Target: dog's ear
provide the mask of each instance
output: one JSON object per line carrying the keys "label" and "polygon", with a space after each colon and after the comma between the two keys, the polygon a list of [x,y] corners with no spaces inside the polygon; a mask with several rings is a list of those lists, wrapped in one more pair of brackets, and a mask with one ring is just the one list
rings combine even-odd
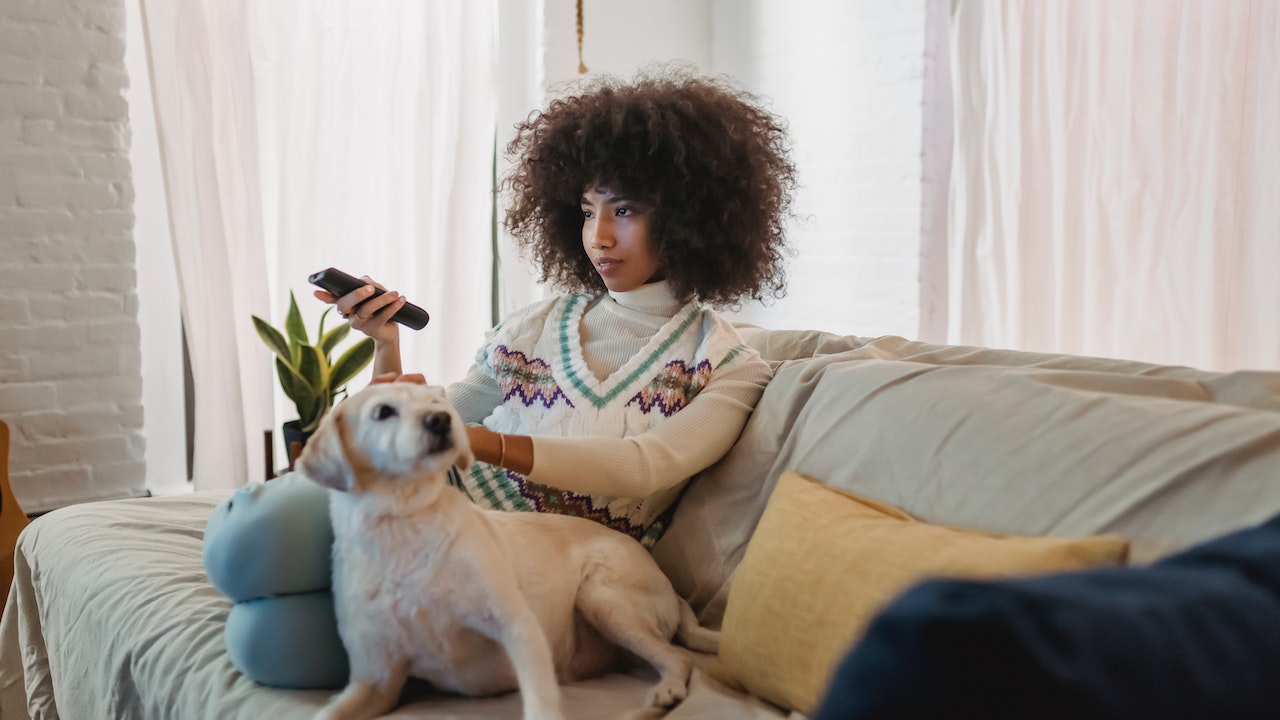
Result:
{"label": "dog's ear", "polygon": [[469,438],[465,425],[457,415],[453,413],[454,440],[455,446],[458,451],[454,464],[460,471],[466,471],[475,463],[475,456],[471,449]]}
{"label": "dog's ear", "polygon": [[346,416],[346,408],[340,404],[325,418],[313,436],[308,440],[298,461],[298,470],[318,484],[344,492],[351,490],[354,480],[354,473],[346,453],[342,435],[345,430]]}
{"label": "dog's ear", "polygon": [[474,454],[470,450],[469,446],[461,448],[455,459],[455,465],[459,470],[464,471],[468,470],[475,462]]}

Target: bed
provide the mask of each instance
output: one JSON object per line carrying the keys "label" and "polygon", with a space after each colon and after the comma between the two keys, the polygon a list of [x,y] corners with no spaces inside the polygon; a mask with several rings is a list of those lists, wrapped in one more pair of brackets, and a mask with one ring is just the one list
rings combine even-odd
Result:
{"label": "bed", "polygon": [[[779,477],[792,470],[836,490],[895,506],[919,520],[894,525],[894,532],[954,527],[1019,536],[1118,535],[1130,543],[1130,561],[1139,565],[1280,515],[1280,371],[1218,373],[1116,360],[919,343],[891,336],[871,339],[814,332],[743,332],[744,339],[775,365],[774,377],[733,450],[691,482],[653,556],[706,625],[723,628],[719,669],[706,664],[694,672],[689,697],[668,715],[674,720],[782,719],[811,707],[835,659],[857,636],[850,605],[868,606],[882,592],[872,572],[834,572],[821,553],[794,553],[773,564],[743,561],[752,549],[791,551],[830,528],[828,548],[855,551],[866,534],[849,531],[838,517],[853,500],[830,501],[808,510],[794,533],[756,533]],[[0,626],[0,716],[3,720],[133,718],[298,718],[311,716],[329,697],[329,691],[282,691],[259,686],[236,671],[224,650],[223,629],[232,603],[207,582],[201,558],[205,522],[230,491],[73,505],[37,518],[21,533],[14,556],[14,579]],[[638,708],[656,676],[646,667],[564,687],[565,715],[573,719],[626,717]],[[441,695],[417,683],[389,718],[518,718],[519,695],[471,700]],[[756,622],[730,622],[733,608],[769,608]],[[774,567],[803,579],[772,583]],[[855,578],[849,588],[822,582],[831,577]],[[774,692],[806,687],[802,699]]]}
{"label": "bed", "polygon": [[[233,668],[223,646],[223,628],[232,603],[209,584],[201,563],[203,530],[210,513],[230,492],[209,492],[189,495],[91,503],[63,508],[35,520],[20,537],[15,556],[15,577],[0,627],[0,714],[5,720],[125,718],[269,718],[280,720],[310,717],[325,703],[331,691],[290,691],[261,687]],[[567,718],[616,718],[639,708],[656,675],[644,668],[564,687]],[[442,695],[419,683],[408,688],[404,701],[388,718],[520,718],[519,694],[476,700]],[[779,712],[696,671],[689,699],[669,716],[673,718],[779,718]]]}

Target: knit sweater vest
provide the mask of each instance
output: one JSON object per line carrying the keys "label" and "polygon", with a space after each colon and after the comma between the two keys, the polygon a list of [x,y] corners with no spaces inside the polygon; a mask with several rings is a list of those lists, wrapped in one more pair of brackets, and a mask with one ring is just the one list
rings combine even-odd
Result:
{"label": "knit sweater vest", "polygon": [[[637,354],[602,381],[591,372],[583,358],[580,328],[583,314],[594,298],[587,295],[567,295],[535,303],[494,328],[477,355],[477,364],[501,386],[504,401],[484,423],[493,431],[522,435],[630,437],[644,432],[688,405],[707,383],[715,370],[735,361],[743,349],[739,336],[720,315],[691,301],[680,308]],[[462,488],[477,504],[500,510],[552,512],[588,518],[625,533],[650,546],[661,536],[684,483],[679,483],[644,498],[581,495],[534,482],[513,471],[478,462],[460,476]]]}

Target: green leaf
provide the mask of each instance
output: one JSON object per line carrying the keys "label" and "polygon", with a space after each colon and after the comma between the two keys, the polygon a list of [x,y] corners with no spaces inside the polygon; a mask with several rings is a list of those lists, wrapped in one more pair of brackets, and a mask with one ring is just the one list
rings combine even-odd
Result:
{"label": "green leaf", "polygon": [[365,338],[352,346],[343,353],[334,365],[330,381],[331,394],[335,394],[344,388],[349,381],[369,364],[373,358],[375,350],[374,341],[370,338]]}
{"label": "green leaf", "polygon": [[323,335],[320,344],[320,348],[326,355],[331,354],[338,344],[347,337],[351,329],[349,323],[342,323],[327,333]]}
{"label": "green leaf", "polygon": [[315,397],[317,393],[315,388],[311,387],[303,377],[277,357],[276,362],[277,375],[282,389],[288,398],[299,408],[309,402],[309,398]]}
{"label": "green leaf", "polygon": [[284,360],[290,360],[291,356],[288,344],[281,333],[262,319],[256,316],[251,316],[257,333],[266,345],[280,358]]}
{"label": "green leaf", "polygon": [[330,371],[329,373],[328,359],[319,348],[309,345],[301,345],[299,368],[300,375],[305,379],[309,386],[315,389],[320,394],[328,394]]}
{"label": "green leaf", "polygon": [[[322,313],[320,318],[316,337],[319,339],[325,337],[325,325],[326,319],[329,313],[333,308],[331,307],[326,307]],[[329,348],[325,352],[331,352],[333,348]]]}
{"label": "green leaf", "polygon": [[304,432],[314,431],[319,426],[320,422],[331,406],[320,397],[315,397],[305,407],[301,405],[298,406],[301,429]]}
{"label": "green leaf", "polygon": [[297,305],[294,295],[291,290],[290,295],[290,305],[289,310],[286,316],[285,329],[288,336],[300,345],[310,344],[304,323]]}

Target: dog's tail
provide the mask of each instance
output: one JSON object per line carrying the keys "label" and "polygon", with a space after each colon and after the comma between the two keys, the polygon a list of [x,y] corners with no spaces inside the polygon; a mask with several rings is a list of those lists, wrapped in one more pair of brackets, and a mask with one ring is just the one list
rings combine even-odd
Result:
{"label": "dog's tail", "polygon": [[680,618],[676,633],[677,639],[686,647],[695,651],[710,654],[718,654],[720,638],[720,632],[708,629],[701,626],[692,608],[684,598],[678,598],[680,607]]}

